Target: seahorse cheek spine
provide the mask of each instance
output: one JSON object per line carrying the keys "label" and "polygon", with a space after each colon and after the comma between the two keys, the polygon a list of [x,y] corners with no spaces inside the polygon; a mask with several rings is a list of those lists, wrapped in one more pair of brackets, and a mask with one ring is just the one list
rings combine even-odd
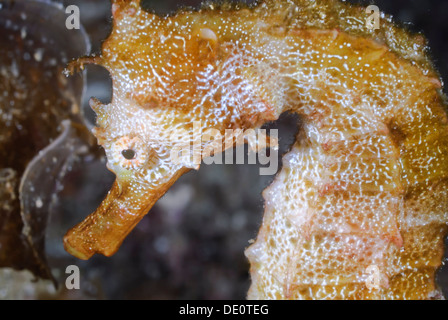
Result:
{"label": "seahorse cheek spine", "polygon": [[[397,28],[386,18],[377,34],[365,28],[365,10],[334,1],[276,1],[270,0],[252,9],[237,10],[209,8],[195,13],[182,12],[172,17],[160,18],[142,11],[138,1],[114,1],[114,31],[104,44],[102,57],[77,61],[100,63],[110,71],[114,82],[114,99],[108,107],[92,101],[98,116],[97,138],[107,151],[109,168],[117,174],[117,182],[99,209],[66,236],[67,250],[82,258],[88,258],[94,253],[113,254],[123,239],[153,204],[181,174],[195,166],[185,162],[176,166],[169,160],[169,150],[174,146],[169,136],[174,129],[191,135],[194,121],[201,121],[205,128],[215,128],[220,132],[229,128],[255,128],[287,111],[298,113],[303,120],[296,141],[283,160],[283,167],[270,187],[264,191],[265,215],[257,240],[245,251],[251,263],[252,284],[248,298],[305,299],[372,299],[432,298],[441,296],[434,283],[434,274],[441,261],[446,224],[447,186],[447,120],[440,82],[427,57],[422,36],[412,36]],[[372,288],[367,285],[371,268],[377,271],[378,283]]]}

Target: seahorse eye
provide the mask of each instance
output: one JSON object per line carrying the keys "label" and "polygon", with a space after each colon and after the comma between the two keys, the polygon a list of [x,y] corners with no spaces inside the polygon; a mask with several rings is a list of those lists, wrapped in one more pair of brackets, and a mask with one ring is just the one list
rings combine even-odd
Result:
{"label": "seahorse eye", "polygon": [[110,160],[123,167],[129,169],[136,169],[142,166],[147,162],[149,154],[147,149],[143,141],[139,137],[133,136],[122,136],[113,143],[111,156]]}
{"label": "seahorse eye", "polygon": [[123,157],[127,160],[132,160],[136,158],[136,152],[134,150],[130,149],[125,149],[124,151],[123,149],[121,153]]}

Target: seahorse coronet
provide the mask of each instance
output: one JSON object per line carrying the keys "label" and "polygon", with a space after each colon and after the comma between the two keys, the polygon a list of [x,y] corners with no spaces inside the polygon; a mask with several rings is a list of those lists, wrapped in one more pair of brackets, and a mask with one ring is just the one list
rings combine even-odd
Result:
{"label": "seahorse coronet", "polygon": [[[301,123],[295,142],[283,159],[283,166],[264,193],[265,213],[257,239],[244,252],[251,263],[251,286],[247,298],[272,299],[421,299],[440,298],[441,294],[435,282],[435,273],[441,262],[447,226],[448,184],[448,140],[446,99],[442,91],[442,82],[431,61],[424,36],[396,27],[391,16],[381,13],[379,29],[368,28],[366,8],[334,0],[265,0],[253,6],[208,3],[197,11],[180,11],[171,16],[161,17],[143,10],[139,1],[115,0],[112,6],[113,30],[103,45],[101,58],[84,58],[73,64],[99,63],[110,72],[114,89],[112,102],[104,108],[93,100],[92,105],[98,116],[95,134],[107,153],[112,137],[138,137],[153,149],[158,159],[157,165],[137,168],[129,165],[125,171],[118,170],[116,183],[97,211],[66,235],[65,244],[68,251],[84,259],[96,253],[113,254],[130,231],[180,175],[200,165],[196,160],[174,163],[171,157],[177,145],[189,145],[196,123],[200,123],[202,130],[215,129],[222,134],[227,129],[260,128],[264,123],[276,120],[283,112],[294,112],[300,115]],[[199,142],[199,151],[206,147]]]}

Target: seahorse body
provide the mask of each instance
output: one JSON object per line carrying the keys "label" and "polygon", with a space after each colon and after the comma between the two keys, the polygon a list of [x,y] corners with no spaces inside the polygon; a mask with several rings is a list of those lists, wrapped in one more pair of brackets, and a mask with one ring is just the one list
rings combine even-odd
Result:
{"label": "seahorse body", "polygon": [[[434,282],[434,275],[441,262],[447,217],[448,138],[446,106],[439,79],[428,57],[424,38],[395,27],[388,16],[382,15],[380,30],[366,28],[366,9],[332,0],[267,0],[254,7],[210,4],[197,12],[182,12],[163,18],[141,10],[138,1],[115,1],[113,5],[114,29],[104,44],[101,57],[79,59],[78,64],[95,62],[110,70],[114,86],[113,100],[107,107],[94,100],[92,105],[98,116],[98,127],[93,131],[108,155],[108,167],[118,176],[115,185],[98,210],[69,232],[65,239],[66,250],[81,258],[88,258],[96,252],[109,255],[116,251],[124,238],[155,202],[181,174],[196,166],[187,160],[174,165],[169,152],[186,137],[179,134],[178,140],[169,139],[173,130],[190,133],[193,121],[201,121],[204,128],[213,128],[222,133],[231,128],[258,128],[266,122],[276,120],[282,112],[298,112],[302,123],[295,143],[283,159],[283,167],[270,187],[264,191],[265,215],[257,240],[245,251],[251,263],[252,284],[247,298],[298,299],[423,299],[442,297]],[[377,285],[370,286],[369,270],[377,270]]]}

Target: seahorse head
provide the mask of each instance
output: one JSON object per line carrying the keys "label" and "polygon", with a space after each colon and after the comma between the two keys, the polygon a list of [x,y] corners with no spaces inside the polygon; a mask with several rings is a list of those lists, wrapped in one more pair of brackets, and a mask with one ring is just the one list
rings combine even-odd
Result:
{"label": "seahorse head", "polygon": [[[149,209],[163,195],[179,176],[193,168],[198,169],[205,148],[212,143],[224,146],[219,140],[203,144],[201,137],[204,132],[215,133],[223,138],[226,129],[256,127],[270,119],[274,120],[279,116],[270,106],[269,97],[254,89],[255,70],[251,58],[242,45],[235,44],[235,26],[231,21],[226,24],[217,22],[203,14],[181,12],[171,17],[161,17],[142,10],[139,1],[114,1],[112,6],[113,20],[113,31],[103,45],[101,57],[83,58],[74,63],[94,63],[104,66],[110,73],[113,83],[113,99],[107,106],[94,98],[89,103],[97,115],[97,125],[93,132],[106,154],[108,167],[117,177],[111,190],[96,212],[70,231],[65,238],[65,247],[71,254],[86,259],[96,252],[108,255],[113,254],[126,236]],[[240,33],[239,38],[248,40]],[[222,151],[219,146],[213,151]]]}

